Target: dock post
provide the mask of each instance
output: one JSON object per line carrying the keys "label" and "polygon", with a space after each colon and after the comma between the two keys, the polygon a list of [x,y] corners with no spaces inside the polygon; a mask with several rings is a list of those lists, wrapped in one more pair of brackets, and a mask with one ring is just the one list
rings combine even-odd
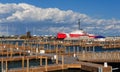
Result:
{"label": "dock post", "polygon": [[98,72],[102,72],[102,68],[100,66],[98,69]]}
{"label": "dock post", "polygon": [[77,47],[77,53],[79,53],[79,50],[80,52],[78,45]]}
{"label": "dock post", "polygon": [[42,57],[40,57],[40,66],[42,66]]}
{"label": "dock post", "polygon": [[93,46],[93,52],[95,52],[95,46]]}
{"label": "dock post", "polygon": [[102,72],[112,72],[112,67],[110,66],[106,67],[103,67]]}
{"label": "dock post", "polygon": [[112,72],[112,67],[107,65],[107,62],[104,62],[104,66],[102,70],[104,70],[101,72]]}
{"label": "dock post", "polygon": [[6,59],[6,72],[8,72],[8,63]]}
{"label": "dock post", "polygon": [[91,52],[91,47],[89,45],[89,52]]}
{"label": "dock post", "polygon": [[22,68],[24,68],[24,57],[22,57]]}
{"label": "dock post", "polygon": [[47,60],[47,56],[45,59],[45,71],[47,71],[47,67],[48,63]]}
{"label": "dock post", "polygon": [[75,46],[73,46],[73,52],[75,55]]}
{"label": "dock post", "polygon": [[58,45],[55,45],[56,49],[55,48],[56,51],[56,55],[58,52]]}
{"label": "dock post", "polygon": [[62,69],[64,69],[64,56],[62,54]]}
{"label": "dock post", "polygon": [[85,52],[83,49],[82,56],[83,60],[85,60],[86,59]]}
{"label": "dock post", "polygon": [[27,72],[29,72],[29,58],[27,58]]}
{"label": "dock post", "polygon": [[22,54],[20,50],[19,52],[19,56],[23,56],[20,54]]}
{"label": "dock post", "polygon": [[104,62],[104,67],[108,67],[107,62]]}
{"label": "dock post", "polygon": [[70,55],[70,47],[67,48],[69,49],[68,51],[69,57]]}
{"label": "dock post", "polygon": [[[25,44],[23,42],[22,44],[22,50],[26,51],[25,48]],[[25,52],[24,55],[25,57]]]}
{"label": "dock post", "polygon": [[56,55],[56,64],[58,64],[58,55]]}
{"label": "dock post", "polygon": [[66,47],[65,45],[64,47],[64,53],[66,53],[67,52]]}
{"label": "dock post", "polygon": [[3,72],[4,68],[3,70],[3,59],[2,57],[1,66],[1,72]]}
{"label": "dock post", "polygon": [[36,49],[36,53],[38,53],[38,46]]}

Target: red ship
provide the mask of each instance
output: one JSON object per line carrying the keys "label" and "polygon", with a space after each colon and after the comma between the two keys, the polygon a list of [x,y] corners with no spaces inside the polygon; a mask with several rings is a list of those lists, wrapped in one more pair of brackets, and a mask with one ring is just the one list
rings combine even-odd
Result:
{"label": "red ship", "polygon": [[75,31],[74,31],[70,33],[62,33],[60,32],[57,34],[57,38],[60,39],[74,39],[87,38],[95,38],[97,36],[93,34],[89,34],[85,32],[82,30],[77,30]]}
{"label": "red ship", "polygon": [[[90,34],[86,32],[81,29],[80,28],[80,20],[78,21],[79,29],[74,31],[73,31],[69,33],[65,33],[61,32],[57,33],[57,39],[75,39],[88,38],[94,38],[99,37],[97,35],[91,34]],[[104,38],[103,37],[103,36],[99,36],[100,37]]]}

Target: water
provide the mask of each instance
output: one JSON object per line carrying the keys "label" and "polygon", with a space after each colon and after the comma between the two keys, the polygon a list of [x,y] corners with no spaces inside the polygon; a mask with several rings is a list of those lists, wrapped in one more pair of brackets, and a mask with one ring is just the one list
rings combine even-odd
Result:
{"label": "water", "polygon": [[113,70],[113,72],[120,72],[120,63],[108,63],[108,65],[112,66]]}
{"label": "water", "polygon": [[48,72],[90,72],[88,71],[83,70],[76,68],[70,68],[68,69],[61,70],[51,71]]}

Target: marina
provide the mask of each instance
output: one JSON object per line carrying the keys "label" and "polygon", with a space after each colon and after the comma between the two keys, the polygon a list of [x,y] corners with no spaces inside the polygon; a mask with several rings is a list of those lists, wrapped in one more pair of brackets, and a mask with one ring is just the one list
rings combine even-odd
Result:
{"label": "marina", "polygon": [[48,1],[42,0],[0,0],[0,72],[120,72],[120,18],[119,13],[120,1],[118,0],[117,1],[111,0],[110,1],[104,0],[96,1],[76,0],[78,1],[72,0],[58,0],[60,1],[52,0],[46,0]]}
{"label": "marina", "polygon": [[[96,40],[92,39],[72,40],[57,40],[53,38],[50,38],[50,39],[46,37],[47,38],[36,38],[20,40],[10,40],[4,39],[6,40],[1,40],[0,45],[0,54],[1,68],[1,72],[37,72],[52,71],[68,69],[74,68],[92,72],[112,72],[113,69],[112,66],[108,65],[108,63],[119,63],[120,61],[120,54],[119,50],[120,46],[120,40],[115,38],[113,43],[113,39],[107,39],[103,41]],[[17,67],[12,66],[11,68],[10,63],[16,63],[20,62],[19,63],[20,66],[16,68]],[[34,62],[37,64],[31,64],[31,62],[34,63]],[[98,47],[98,52],[97,50]],[[103,64],[98,64],[101,63]]]}

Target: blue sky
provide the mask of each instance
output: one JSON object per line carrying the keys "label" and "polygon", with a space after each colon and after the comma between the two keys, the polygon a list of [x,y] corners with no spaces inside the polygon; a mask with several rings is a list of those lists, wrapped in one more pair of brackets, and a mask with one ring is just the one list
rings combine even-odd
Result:
{"label": "blue sky", "polygon": [[76,12],[86,13],[87,14],[94,17],[103,18],[101,17],[106,18],[115,18],[120,19],[120,16],[118,15],[120,12],[120,7],[119,9],[120,5],[120,0],[0,0],[1,3],[26,3],[34,5],[38,7],[47,8],[58,8],[62,10],[72,10]]}
{"label": "blue sky", "polygon": [[[1,34],[21,34],[25,33],[25,31],[29,30],[34,34],[39,34],[37,35],[46,34],[55,34],[60,31],[67,32],[69,32],[76,29],[78,27],[75,24],[78,18],[81,18],[82,22],[81,20],[82,25],[81,25],[84,29],[86,31],[90,33],[100,34],[105,35],[118,35],[120,31],[119,29],[120,27],[120,14],[119,16],[120,10],[120,0],[0,0],[1,5],[0,6],[0,27],[3,29],[0,29]],[[8,29],[5,28],[9,26],[11,26],[14,28],[12,29],[8,28]],[[4,32],[2,31],[6,31],[9,33]],[[13,25],[11,25],[12,23]],[[114,33],[113,31],[114,29]],[[33,33],[34,32],[36,33]]]}

